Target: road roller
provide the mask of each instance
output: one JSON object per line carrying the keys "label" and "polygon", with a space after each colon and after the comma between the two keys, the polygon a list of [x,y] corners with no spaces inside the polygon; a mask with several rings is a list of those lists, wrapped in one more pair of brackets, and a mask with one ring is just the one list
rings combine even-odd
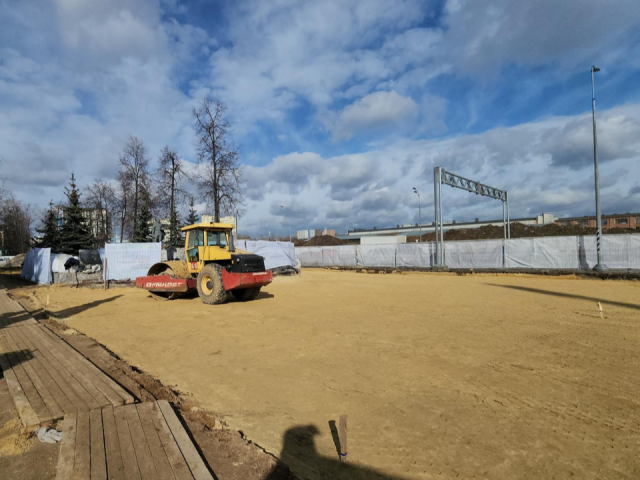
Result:
{"label": "road roller", "polygon": [[167,261],[154,264],[149,270],[147,276],[136,278],[136,285],[147,290],[158,298],[171,300],[196,291],[205,304],[219,304],[224,302],[231,296],[240,301],[255,300],[262,287],[272,282],[272,272],[265,270],[264,258],[258,255],[235,249],[232,232],[234,225],[219,223],[207,223],[203,222],[183,227],[182,231],[186,232],[185,243],[185,261]]}

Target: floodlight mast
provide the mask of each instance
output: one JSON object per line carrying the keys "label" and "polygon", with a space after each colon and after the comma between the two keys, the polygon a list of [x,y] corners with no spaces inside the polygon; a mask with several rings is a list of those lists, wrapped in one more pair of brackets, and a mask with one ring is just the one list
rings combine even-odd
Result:
{"label": "floodlight mast", "polygon": [[492,198],[497,199],[503,202],[503,231],[505,240],[510,238],[510,226],[508,196],[507,190],[501,190],[461,176],[445,170],[441,167],[434,167],[434,193],[435,215],[436,251],[436,258],[435,267],[445,267],[443,223],[442,184],[468,191],[475,194]]}

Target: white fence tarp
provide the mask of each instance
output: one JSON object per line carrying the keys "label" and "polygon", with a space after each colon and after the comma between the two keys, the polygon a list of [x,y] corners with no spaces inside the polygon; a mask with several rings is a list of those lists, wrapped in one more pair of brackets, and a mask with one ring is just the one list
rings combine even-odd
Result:
{"label": "white fence tarp", "polygon": [[405,244],[398,244],[396,252],[396,266],[401,267],[424,268],[429,268],[433,266],[435,257],[435,243],[409,243]]}
{"label": "white fence tarp", "polygon": [[[608,268],[619,269],[640,269],[640,234],[617,234],[615,235],[603,235],[602,240],[602,250],[603,262]],[[597,264],[597,244],[596,235],[580,237],[579,241],[580,259],[580,269],[591,269]]]}
{"label": "white fence tarp", "polygon": [[578,244],[578,236],[565,236],[563,237],[546,237],[511,239],[505,240],[505,268],[557,269],[579,269]]}
{"label": "white fence tarp", "polygon": [[105,257],[107,262],[107,266],[106,270],[107,280],[133,280],[138,277],[147,275],[149,268],[154,264],[161,261],[161,243],[129,243],[115,244],[107,243],[105,246]]}
{"label": "white fence tarp", "polygon": [[289,242],[259,241],[253,241],[247,240],[245,250],[252,253],[262,256],[265,260],[265,266],[267,270],[271,270],[280,267],[290,266],[294,268],[297,264],[296,255],[293,243]]}
{"label": "white fence tarp", "polygon": [[21,273],[22,277],[33,282],[41,284],[50,284],[52,279],[50,261],[51,253],[51,248],[35,248],[27,253],[25,259]]}
{"label": "white fence tarp", "polygon": [[354,267],[357,265],[356,258],[356,245],[343,245],[341,246],[330,246],[322,247],[322,266],[327,267],[337,266],[342,267]]}
{"label": "white fence tarp", "polygon": [[323,266],[323,247],[301,247],[295,248],[295,252],[297,257],[300,261],[303,267],[318,267]]}
{"label": "white fence tarp", "polygon": [[378,267],[396,267],[395,261],[397,245],[357,245],[356,258],[357,266]]}
{"label": "white fence tarp", "polygon": [[[513,239],[506,240],[503,252],[503,240],[489,240],[445,242],[445,262],[447,267],[453,269],[503,269],[503,255],[506,268],[585,270],[593,268],[596,262],[596,243],[595,236],[565,236],[563,237],[544,237]],[[306,247],[299,247],[294,250],[304,267],[347,267],[351,266],[429,268],[434,265],[435,253],[435,243],[410,243],[394,245],[377,245]],[[603,235],[603,249],[604,263],[611,269],[640,269],[640,234],[635,234]],[[356,260],[354,266],[352,254],[354,247]]]}
{"label": "white fence tarp", "polygon": [[445,242],[445,253],[446,265],[452,269],[499,269],[503,268],[503,240],[483,240],[481,241],[467,241]]}

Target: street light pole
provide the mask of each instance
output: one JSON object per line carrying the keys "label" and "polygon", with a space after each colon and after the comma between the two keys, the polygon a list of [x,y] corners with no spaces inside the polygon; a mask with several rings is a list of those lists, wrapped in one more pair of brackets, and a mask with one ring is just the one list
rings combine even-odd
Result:
{"label": "street light pole", "polygon": [[[290,218],[287,217],[287,219],[289,223],[290,230],[289,237],[289,242],[291,242],[291,235],[292,233],[291,222]],[[286,212],[286,210],[284,206],[283,205],[279,206]]]}
{"label": "street light pole", "polygon": [[413,189],[414,193],[416,193],[419,199],[419,231],[420,233],[419,240],[417,241],[421,242],[422,232],[421,212],[421,200],[420,195],[418,191],[414,186]]}
{"label": "street light pole", "polygon": [[608,270],[608,267],[603,263],[601,246],[602,240],[602,232],[601,211],[599,195],[599,177],[597,157],[597,143],[596,120],[596,108],[594,74],[601,70],[593,65],[591,69],[592,93],[592,110],[593,132],[594,158],[595,199],[596,205],[597,247],[597,263],[594,268],[594,271],[600,272]]}

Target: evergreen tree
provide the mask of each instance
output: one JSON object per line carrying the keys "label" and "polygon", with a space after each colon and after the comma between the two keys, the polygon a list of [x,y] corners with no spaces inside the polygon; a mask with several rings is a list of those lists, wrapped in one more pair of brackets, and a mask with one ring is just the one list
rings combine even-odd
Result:
{"label": "evergreen tree", "polygon": [[86,219],[80,201],[80,194],[76,186],[74,173],[72,173],[70,181],[70,188],[65,187],[65,194],[67,198],[67,204],[62,206],[62,211],[63,223],[60,232],[60,253],[64,253],[74,255],[78,255],[79,249],[92,248],[93,242],[93,236]]}
{"label": "evergreen tree", "polygon": [[136,219],[135,220],[134,231],[132,241],[136,243],[143,243],[152,242],[153,238],[152,239],[151,225],[153,218],[150,207],[150,199],[147,192],[143,192],[141,205]]}
{"label": "evergreen tree", "polygon": [[54,207],[53,200],[50,203],[50,209],[46,212],[43,224],[43,228],[36,231],[44,236],[43,237],[38,244],[38,247],[43,248],[51,248],[53,253],[59,253],[61,246],[60,229],[58,225],[58,218],[56,209]]}
{"label": "evergreen tree", "polygon": [[174,247],[179,247],[183,246],[183,244],[180,227],[180,219],[178,214],[175,208],[170,212],[169,225],[169,237],[168,242],[169,246]]}
{"label": "evergreen tree", "polygon": [[189,212],[187,220],[187,224],[190,225],[197,223],[198,223],[197,214],[194,207],[194,198],[190,196],[189,211]]}

